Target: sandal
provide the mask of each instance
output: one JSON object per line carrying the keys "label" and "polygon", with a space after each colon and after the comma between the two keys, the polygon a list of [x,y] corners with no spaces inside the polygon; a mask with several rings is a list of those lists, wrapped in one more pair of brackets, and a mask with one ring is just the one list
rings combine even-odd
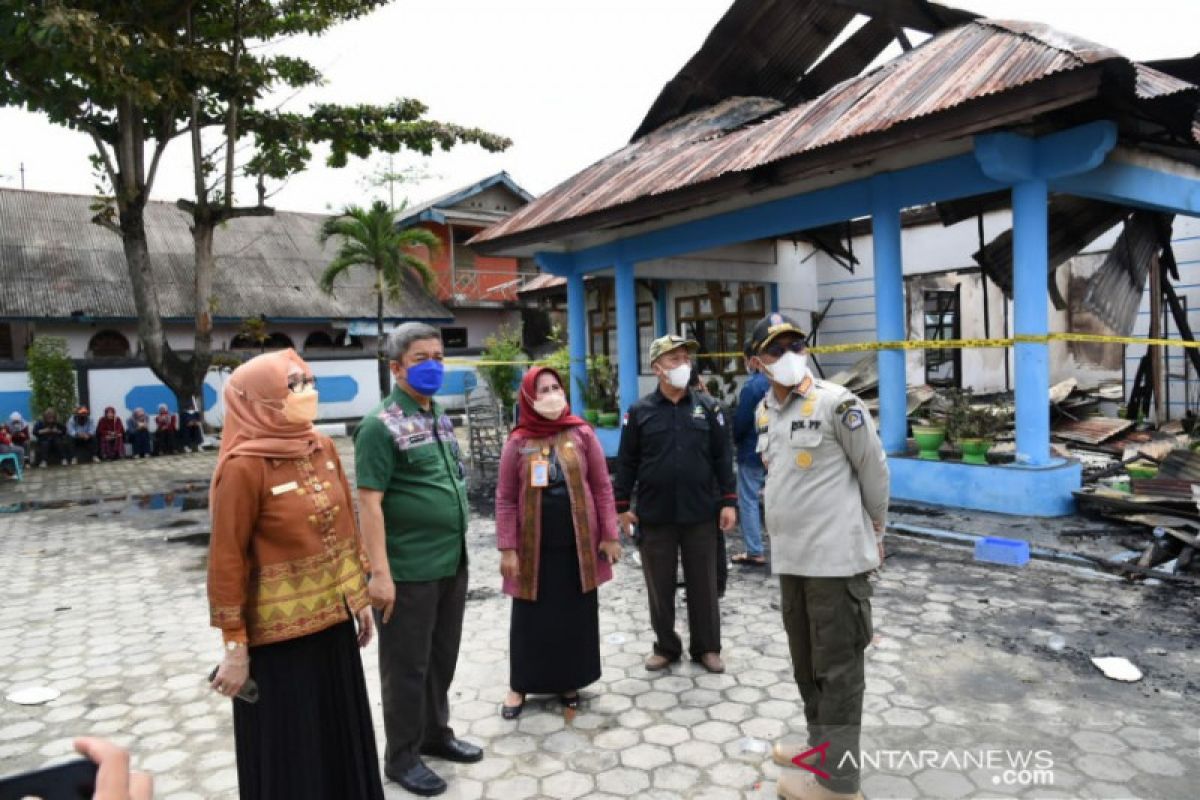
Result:
{"label": "sandal", "polygon": [[732,563],[747,566],[766,566],[766,559],[762,556],[753,556],[746,553],[740,553],[735,555],[731,559]]}
{"label": "sandal", "polygon": [[574,709],[578,709],[580,701],[580,697],[578,692],[568,695],[560,695],[559,698],[560,704],[565,708]]}
{"label": "sandal", "polygon": [[501,715],[503,719],[509,720],[513,720],[520,716],[523,710],[526,700],[525,695],[521,695],[521,700],[519,704],[512,706],[505,704],[501,706]]}

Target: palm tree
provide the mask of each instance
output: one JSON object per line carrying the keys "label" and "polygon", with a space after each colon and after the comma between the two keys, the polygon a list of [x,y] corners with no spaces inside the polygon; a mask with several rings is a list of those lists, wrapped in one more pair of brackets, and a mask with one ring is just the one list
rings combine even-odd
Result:
{"label": "palm tree", "polygon": [[427,289],[433,288],[435,275],[429,263],[412,254],[411,248],[423,245],[431,255],[441,246],[436,234],[422,228],[397,229],[396,214],[383,201],[376,201],[368,210],[355,205],[346,207],[341,215],[325,220],[319,238],[322,245],[333,237],[340,237],[341,245],[334,259],[326,268],[319,281],[319,288],[331,296],[338,278],[359,265],[375,270],[375,292],[377,305],[379,377],[381,398],[388,393],[390,386],[389,372],[386,366],[384,327],[384,299],[400,300],[407,275],[418,277]]}

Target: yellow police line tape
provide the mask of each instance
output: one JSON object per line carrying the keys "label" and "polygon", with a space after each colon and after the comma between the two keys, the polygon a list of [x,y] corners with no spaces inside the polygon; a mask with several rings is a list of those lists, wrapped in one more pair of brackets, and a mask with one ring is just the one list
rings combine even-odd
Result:
{"label": "yellow police line tape", "polygon": [[[1200,347],[1200,341],[1154,338],[1147,338],[1078,333],[1051,333],[1043,335],[1019,334],[1009,338],[990,339],[907,340],[879,342],[866,342],[832,345],[813,345],[808,351],[817,355],[846,352],[869,352],[885,350],[901,350],[1005,348],[1020,344],[1047,344],[1052,341],[1070,341],[1090,343],[1121,344],[1191,348]],[[459,357],[445,358],[445,364],[477,366],[543,366],[549,363],[548,359],[533,361],[504,361],[472,360]],[[703,358],[743,358],[743,352],[724,353],[702,353]]]}

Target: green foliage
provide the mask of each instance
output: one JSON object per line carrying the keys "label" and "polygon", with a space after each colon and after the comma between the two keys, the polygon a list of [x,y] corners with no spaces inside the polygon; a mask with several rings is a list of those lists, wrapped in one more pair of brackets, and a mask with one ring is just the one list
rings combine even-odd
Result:
{"label": "green foliage", "polygon": [[570,352],[564,332],[560,326],[554,325],[546,337],[548,342],[557,345],[557,349],[537,363],[543,366],[550,367],[556,371],[564,382],[564,388],[567,388],[566,384],[570,379]]}
{"label": "green foliage", "polygon": [[948,404],[945,421],[947,438],[952,441],[961,441],[965,439],[985,439],[992,438],[1006,428],[1009,421],[1007,408],[998,403],[977,403],[971,390],[953,389],[946,393]]}
{"label": "green foliage", "polygon": [[[99,176],[92,220],[122,237],[139,316],[139,337],[153,369],[177,393],[194,390],[208,365],[212,328],[201,321],[211,302],[212,259],[198,236],[196,285],[205,289],[196,299],[197,321],[195,344],[190,359],[179,356],[166,342],[156,287],[146,281],[147,243],[143,216],[164,150],[180,135],[191,139],[194,197],[176,202],[192,216],[193,229],[210,237],[217,225],[238,216],[268,216],[266,179],[283,180],[307,168],[317,145],[329,147],[328,165],[343,167],[351,156],[366,157],[376,150],[391,153],[406,149],[426,154],[470,142],[494,153],[512,144],[507,138],[475,128],[425,118],[428,108],[417,99],[401,99],[378,105],[313,105],[305,111],[281,111],[277,97],[320,86],[324,77],[312,62],[282,52],[276,45],[293,36],[319,36],[342,22],[357,19],[386,4],[387,0],[83,0],[0,0],[0,106],[25,108],[90,137],[96,151],[90,162]],[[256,181],[257,203],[235,206],[235,178]]]}
{"label": "green foliage", "polygon": [[407,275],[412,275],[419,279],[427,289],[432,289],[436,276],[431,266],[410,251],[415,247],[425,247],[431,254],[439,249],[440,241],[436,235],[423,228],[396,229],[396,213],[381,201],[376,201],[369,209],[353,206],[347,207],[340,216],[325,220],[319,236],[322,245],[334,236],[340,239],[340,247],[333,260],[319,279],[319,288],[332,295],[336,281],[356,266],[370,267],[376,274],[376,291],[395,301],[401,298]]}
{"label": "green foliage", "polygon": [[266,323],[263,317],[259,316],[244,319],[239,325],[238,334],[252,341],[262,350],[270,337],[267,328]]}
{"label": "green foliage", "polygon": [[344,166],[349,156],[366,157],[376,150],[391,153],[404,149],[427,153],[470,141],[492,152],[508,148],[509,139],[475,128],[425,119],[427,108],[420,100],[405,98],[379,105],[313,105],[306,113],[283,112],[274,107],[273,93],[284,88],[300,89],[322,85],[323,76],[313,63],[260,45],[297,35],[319,36],[342,22],[353,20],[387,4],[388,0],[195,0],[185,4],[170,0],[62,0],[46,3],[0,0],[0,63],[4,64],[5,80],[0,83],[0,106],[22,106],[47,115],[52,122],[87,132],[112,147],[115,156],[123,136],[134,128],[144,138],[163,142],[189,131],[193,120],[201,127],[230,132],[230,109],[237,109],[235,137],[255,137],[247,174],[282,179],[307,167],[315,144],[328,144],[330,166]]}
{"label": "green foliage", "polygon": [[73,362],[69,356],[66,339],[58,337],[36,337],[26,352],[26,358],[32,392],[30,403],[31,411],[35,417],[41,415],[46,408],[56,409],[60,420],[65,421],[77,406],[77,377]]}
{"label": "green foliage", "polygon": [[600,354],[590,358],[588,365],[588,384],[584,391],[585,408],[593,409],[603,412],[619,411],[618,379],[616,366],[607,355]]}
{"label": "green foliage", "polygon": [[485,347],[481,355],[482,362],[498,362],[481,364],[475,368],[505,411],[512,409],[516,400],[516,385],[524,369],[528,358],[521,347],[521,327],[502,326],[496,333],[486,338],[484,342]]}

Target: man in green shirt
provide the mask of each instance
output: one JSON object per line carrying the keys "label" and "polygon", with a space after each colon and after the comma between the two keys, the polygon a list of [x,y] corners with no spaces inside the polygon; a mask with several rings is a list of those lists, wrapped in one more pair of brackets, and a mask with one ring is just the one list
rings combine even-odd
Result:
{"label": "man in green shirt", "polygon": [[414,794],[432,796],[446,791],[446,782],[424,764],[420,756],[430,756],[466,764],[481,760],[481,748],[456,738],[449,724],[449,689],[457,662],[467,590],[466,534],[468,509],[463,467],[452,423],[432,397],[442,384],[443,345],[438,330],[421,323],[404,323],[390,335],[387,343],[388,363],[396,384],[390,395],[364,417],[355,435],[355,457],[361,528],[372,569],[368,589],[379,623],[379,658],[386,739],[384,774]]}

